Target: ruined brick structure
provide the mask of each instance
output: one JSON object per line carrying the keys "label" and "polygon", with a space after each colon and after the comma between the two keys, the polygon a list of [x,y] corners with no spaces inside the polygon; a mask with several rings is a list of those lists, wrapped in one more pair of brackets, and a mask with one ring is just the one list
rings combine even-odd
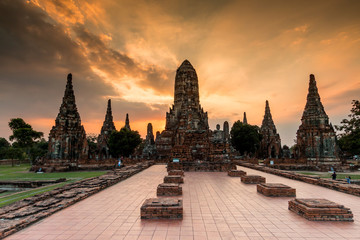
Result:
{"label": "ruined brick structure", "polygon": [[189,61],[185,60],[177,70],[175,80],[174,103],[166,114],[166,124],[165,129],[156,139],[156,147],[158,158],[167,161],[175,158],[184,163],[190,164],[211,161],[223,160],[230,153],[229,140],[229,127],[224,122],[225,130],[223,134],[218,134],[219,138],[213,137],[213,132],[209,129],[207,112],[204,111],[200,104],[198,78],[195,70]]}
{"label": "ruined brick structure", "polygon": [[151,158],[155,156],[156,154],[156,150],[154,137],[153,132],[153,128],[151,123],[148,123],[147,128],[147,134],[146,136],[145,143],[142,154],[143,158]]}
{"label": "ruined brick structure", "polygon": [[314,75],[312,73],[310,77],[307,101],[301,120],[302,122],[297,132],[297,151],[296,153],[298,158],[306,158],[309,165],[327,165],[332,166],[341,164],[337,156],[336,145],[336,136],[333,127],[329,122],[329,119],[321,102]]}
{"label": "ruined brick structure", "polygon": [[102,159],[106,159],[111,158],[111,156],[109,152],[108,141],[111,133],[116,130],[113,120],[111,105],[111,101],[109,98],[108,102],[107,109],[104,122],[99,136],[97,142],[98,156],[97,158],[101,160]]}
{"label": "ruined brick structure", "polygon": [[76,105],[72,82],[72,74],[70,73],[67,77],[67,83],[63,99],[58,116],[55,121],[55,126],[52,127],[49,136],[48,160],[45,162],[49,165],[61,165],[65,167],[76,167],[79,160],[88,158],[88,148],[85,130],[81,124],[81,120]]}
{"label": "ruined brick structure", "polygon": [[272,117],[268,101],[266,99],[265,113],[264,117],[260,131],[262,135],[262,139],[260,144],[259,155],[260,157],[265,158],[277,158],[280,156],[281,150],[281,140],[279,134],[278,134],[274,123]]}

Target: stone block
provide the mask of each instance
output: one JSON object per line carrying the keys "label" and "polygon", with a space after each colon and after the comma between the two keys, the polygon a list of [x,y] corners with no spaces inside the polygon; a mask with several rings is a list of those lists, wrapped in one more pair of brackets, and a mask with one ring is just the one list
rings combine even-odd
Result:
{"label": "stone block", "polygon": [[179,176],[174,175],[170,176],[165,176],[164,179],[164,183],[175,183],[179,184],[184,183],[184,180],[182,176]]}
{"label": "stone block", "polygon": [[181,199],[163,198],[152,198],[145,200],[145,201],[141,207],[141,219],[182,219],[183,217],[183,203]]}
{"label": "stone block", "polygon": [[179,184],[175,183],[161,183],[163,184],[159,184],[157,188],[157,196],[177,196],[182,195],[182,188]]}
{"label": "stone block", "polygon": [[245,176],[241,176],[241,182],[248,184],[254,184],[265,183],[265,178],[261,176],[257,175],[243,175]]}
{"label": "stone block", "polygon": [[257,185],[257,192],[258,192],[266,196],[273,197],[295,197],[296,195],[296,189],[290,187],[286,185],[279,183],[263,183]]}
{"label": "stone block", "polygon": [[247,174],[245,171],[239,170],[231,170],[229,171],[228,172],[228,176],[235,177],[239,177],[243,176]]}
{"label": "stone block", "polygon": [[344,206],[328,200],[326,199],[318,199],[314,198],[304,199],[300,199],[296,198],[296,199],[289,201],[288,209],[294,212],[308,220],[315,221],[348,221],[353,222],[353,215],[350,209],[344,207]]}
{"label": "stone block", "polygon": [[169,172],[168,170],[168,175],[172,176],[175,175],[180,176],[184,176],[184,171],[182,170],[170,170]]}

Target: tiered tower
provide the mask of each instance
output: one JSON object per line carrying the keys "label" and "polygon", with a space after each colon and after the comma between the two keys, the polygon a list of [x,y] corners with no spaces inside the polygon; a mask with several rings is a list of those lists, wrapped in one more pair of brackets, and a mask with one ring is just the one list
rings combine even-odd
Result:
{"label": "tiered tower", "polygon": [[335,132],[331,124],[329,124],[329,119],[321,102],[314,75],[312,73],[310,76],[308,93],[307,98],[307,102],[301,119],[302,123],[297,132],[297,156],[300,158],[305,158],[308,160],[308,164],[313,165],[336,165],[340,164],[339,158],[337,157],[336,144],[336,137]]}
{"label": "tiered tower", "polygon": [[199,89],[198,78],[195,70],[189,61],[185,60],[176,71],[174,97],[174,103],[173,105],[166,114],[166,124],[165,129],[157,139],[156,146],[159,157],[168,160],[175,158],[185,161],[204,160],[208,159],[209,151],[209,139],[211,132],[209,129],[207,112],[205,112],[201,107],[199,99]]}
{"label": "tiered tower", "polygon": [[198,78],[195,70],[189,61],[185,60],[176,71],[174,95],[174,103],[166,114],[166,124],[165,129],[156,139],[156,145],[157,155],[160,160],[164,161],[174,160],[178,159],[186,171],[225,171],[230,161],[230,143],[229,126],[227,122],[224,123],[224,130],[220,131],[220,126],[213,132],[209,129],[207,112],[204,111],[200,104],[199,93],[199,87]]}
{"label": "tiered tower", "polygon": [[262,135],[262,139],[260,145],[260,149],[259,153],[260,157],[267,158],[277,158],[280,156],[281,150],[281,140],[279,135],[277,132],[275,125],[273,121],[272,116],[270,110],[269,103],[266,99],[265,113],[260,131]]}
{"label": "tiered tower", "polygon": [[128,113],[127,112],[125,122],[125,126],[124,127],[130,131],[131,131],[129,117]]}
{"label": "tiered tower", "polygon": [[88,158],[88,148],[85,130],[81,124],[81,120],[76,105],[72,82],[72,74],[70,73],[67,78],[67,83],[63,99],[58,116],[55,121],[55,126],[52,127],[49,136],[49,160],[57,160],[57,163],[53,161],[53,164],[72,166],[76,166],[78,161],[79,160]]}
{"label": "tiered tower", "polygon": [[243,124],[248,124],[246,114],[246,112],[244,112],[243,119]]}
{"label": "tiered tower", "polygon": [[111,100],[109,99],[108,101],[106,115],[105,114],[105,119],[102,126],[100,134],[98,137],[97,143],[98,147],[99,159],[107,159],[111,157],[109,152],[108,141],[110,136],[112,132],[116,130],[113,120],[111,105]]}
{"label": "tiered tower", "polygon": [[147,128],[147,133],[144,146],[142,155],[143,155],[144,158],[149,158],[153,157],[156,153],[156,150],[154,137],[153,132],[153,128],[151,123],[148,123]]}

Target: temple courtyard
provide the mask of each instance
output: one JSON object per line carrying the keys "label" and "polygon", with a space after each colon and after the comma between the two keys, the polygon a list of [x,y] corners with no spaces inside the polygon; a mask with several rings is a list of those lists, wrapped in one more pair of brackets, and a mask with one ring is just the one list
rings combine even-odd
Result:
{"label": "temple courtyard", "polygon": [[123,181],[61,211],[29,227],[10,236],[6,239],[120,239],[308,239],[360,239],[360,210],[359,197],[321,187],[242,167],[237,168],[251,174],[256,174],[265,177],[267,183],[282,183],[296,189],[297,198],[325,198],[350,208],[354,216],[354,222],[319,222],[309,221],[298,215],[288,209],[288,202],[293,197],[267,197],[258,193],[256,189],[256,184],[245,184],[241,182],[239,177],[230,177],[224,172],[185,172],[182,197],[184,206],[183,220],[148,220],[140,219],[140,207],[146,199],[156,197],[156,188],[167,174],[166,165],[155,165]]}

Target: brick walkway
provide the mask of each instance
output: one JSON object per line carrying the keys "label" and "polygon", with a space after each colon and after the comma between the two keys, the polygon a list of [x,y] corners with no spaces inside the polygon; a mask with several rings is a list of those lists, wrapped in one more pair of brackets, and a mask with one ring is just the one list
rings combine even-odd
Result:
{"label": "brick walkway", "polygon": [[145,199],[156,196],[156,188],[158,184],[163,182],[163,178],[166,174],[165,165],[156,165],[140,173],[41,221],[11,236],[7,239],[126,239],[287,239],[360,239],[360,198],[321,187],[241,167],[249,174],[256,174],[266,177],[266,182],[283,183],[297,189],[298,198],[325,198],[344,205],[352,209],[355,222],[312,222],[306,220],[287,209],[290,198],[274,198],[266,197],[257,193],[255,185],[247,185],[240,182],[240,178],[232,178],[223,173],[186,172],[183,186],[184,220],[140,220],[140,207]]}

